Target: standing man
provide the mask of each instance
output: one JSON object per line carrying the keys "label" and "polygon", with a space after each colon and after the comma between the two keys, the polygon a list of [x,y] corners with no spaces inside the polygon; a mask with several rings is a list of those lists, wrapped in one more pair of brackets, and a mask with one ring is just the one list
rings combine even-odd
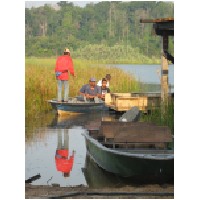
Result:
{"label": "standing man", "polygon": [[69,71],[71,75],[75,77],[74,69],[73,64],[72,58],[70,56],[70,52],[68,48],[65,48],[64,51],[64,55],[58,57],[56,61],[56,65],[55,70],[57,82],[57,100],[58,102],[62,102],[62,86],[64,83],[64,102],[68,102],[69,90],[69,84],[68,79],[69,81],[69,73],[68,75]]}

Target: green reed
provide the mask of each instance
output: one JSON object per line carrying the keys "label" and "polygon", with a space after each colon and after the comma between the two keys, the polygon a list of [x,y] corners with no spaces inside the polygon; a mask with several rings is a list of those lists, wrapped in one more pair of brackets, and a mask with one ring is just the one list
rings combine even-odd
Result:
{"label": "green reed", "polygon": [[168,99],[170,100],[166,103],[167,102],[162,103],[160,107],[155,109],[152,109],[150,113],[151,114],[146,115],[142,115],[141,121],[146,121],[153,122],[158,125],[162,125],[167,126],[171,129],[173,136],[174,134],[174,103],[173,99]]}
{"label": "green reed", "polygon": [[[47,101],[51,99],[56,98],[57,92],[57,84],[54,71],[55,66],[56,58],[26,58],[25,63],[25,110],[26,118],[36,116],[42,112],[49,111],[51,108]],[[139,91],[139,84],[133,76],[124,72],[120,69],[113,67],[107,67],[104,65],[97,64],[93,61],[79,60],[74,60],[74,66],[77,77],[75,78],[71,76],[69,81],[70,87],[69,96],[73,97],[78,95],[81,87],[89,82],[90,77],[94,77],[98,80],[102,79],[108,72],[112,77],[110,85],[111,92],[130,92]]]}

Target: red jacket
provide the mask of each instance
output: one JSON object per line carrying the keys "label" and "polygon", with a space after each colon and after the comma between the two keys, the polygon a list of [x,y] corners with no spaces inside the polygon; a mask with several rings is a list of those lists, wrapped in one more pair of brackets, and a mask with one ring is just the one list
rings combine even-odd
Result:
{"label": "red jacket", "polygon": [[74,75],[74,70],[72,58],[68,55],[61,55],[63,56],[59,56],[56,61],[55,73],[56,72],[62,72],[58,77],[57,75],[57,79],[62,80],[68,80],[69,78],[68,72],[69,70],[70,74]]}
{"label": "red jacket", "polygon": [[74,152],[71,156],[70,155],[68,160],[68,150],[57,150],[56,152],[55,159],[57,171],[69,173],[72,170],[74,158]]}

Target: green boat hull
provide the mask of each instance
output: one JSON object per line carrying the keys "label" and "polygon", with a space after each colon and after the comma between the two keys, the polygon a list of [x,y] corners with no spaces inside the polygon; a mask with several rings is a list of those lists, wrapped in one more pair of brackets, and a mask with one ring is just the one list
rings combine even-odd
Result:
{"label": "green boat hull", "polygon": [[153,179],[172,180],[174,177],[174,155],[172,150],[153,150],[155,151],[145,150],[142,151],[138,150],[122,150],[112,149],[105,147],[100,143],[87,134],[85,134],[87,150],[90,156],[98,165],[100,167],[107,171],[118,175],[124,177],[134,177],[138,179]]}

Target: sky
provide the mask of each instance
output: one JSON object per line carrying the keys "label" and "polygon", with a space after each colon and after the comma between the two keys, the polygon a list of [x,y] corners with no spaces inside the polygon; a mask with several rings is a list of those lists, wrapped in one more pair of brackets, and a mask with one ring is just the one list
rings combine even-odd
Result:
{"label": "sky", "polygon": [[[26,8],[37,7],[43,6],[45,4],[58,4],[56,3],[60,1],[25,1],[25,6]],[[68,2],[73,2],[73,4],[78,6],[83,7],[87,4],[91,2],[100,2],[98,1],[70,1]]]}

